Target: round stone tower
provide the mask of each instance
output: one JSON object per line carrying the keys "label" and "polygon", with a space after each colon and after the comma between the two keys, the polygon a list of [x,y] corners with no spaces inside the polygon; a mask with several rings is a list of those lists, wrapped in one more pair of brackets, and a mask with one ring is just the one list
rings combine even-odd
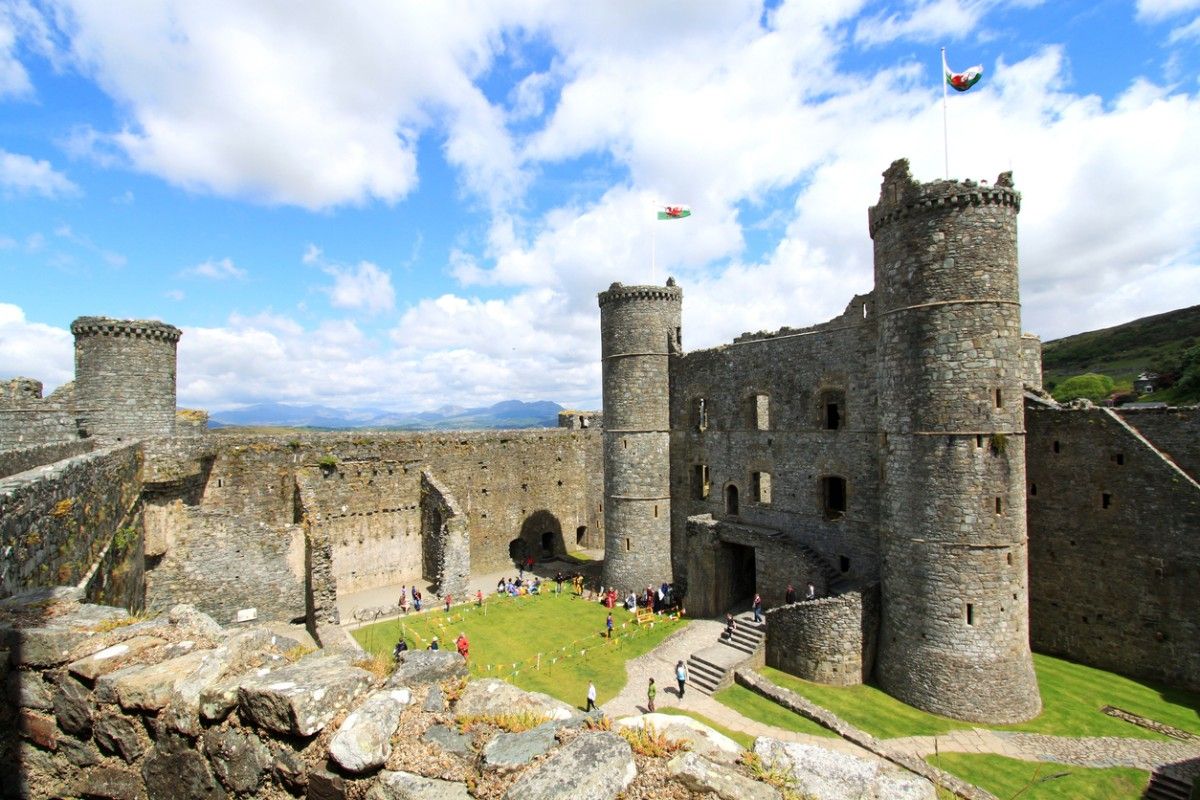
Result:
{"label": "round stone tower", "polygon": [[602,336],[605,558],[602,584],[628,591],[673,580],[671,554],[670,501],[669,358],[679,352],[682,290],[669,278],[666,286],[624,286],[617,282],[599,296]]}
{"label": "round stone tower", "polygon": [[108,440],[119,440],[174,434],[176,407],[176,365],[177,343],[182,333],[178,328],[158,321],[140,320],[122,320],[100,317],[80,317],[72,323],[71,330],[75,338],[75,392],[77,413],[82,427],[89,435]]}
{"label": "round stone tower", "polygon": [[878,376],[882,461],[880,546],[883,612],[875,674],[885,691],[919,708],[960,719],[1001,723],[1030,719],[1042,709],[1029,646],[1027,545],[1020,309],[1018,287],[1016,218],[1021,200],[1006,172],[991,186],[948,180],[919,185],[910,175],[907,160],[898,160],[885,172],[879,203],[868,211],[873,242],[878,330]]}

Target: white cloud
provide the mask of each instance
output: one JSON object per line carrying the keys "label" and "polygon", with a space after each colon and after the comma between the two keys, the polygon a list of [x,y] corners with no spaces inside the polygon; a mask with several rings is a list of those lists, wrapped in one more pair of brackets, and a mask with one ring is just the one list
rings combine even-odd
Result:
{"label": "white cloud", "polygon": [[1139,19],[1152,22],[1162,20],[1182,13],[1200,9],[1200,0],[1137,0],[1137,14]]}
{"label": "white cloud", "polygon": [[0,379],[22,376],[37,379],[43,382],[46,395],[63,383],[70,381],[73,375],[73,339],[69,331],[45,324],[29,321],[22,308],[13,304],[0,302]]}
{"label": "white cloud", "polygon": [[63,174],[55,170],[47,160],[38,160],[26,155],[13,153],[0,149],[0,187],[6,190],[24,194],[37,194],[49,198],[69,197],[80,194],[80,189]]}
{"label": "white cloud", "polygon": [[247,271],[236,266],[230,258],[226,257],[218,261],[210,259],[192,267],[186,269],[180,274],[207,278],[215,280],[223,280],[234,279],[241,280],[247,278]]}
{"label": "white cloud", "polygon": [[329,290],[331,304],[337,308],[363,309],[371,313],[389,310],[394,307],[395,295],[390,274],[371,262],[362,261],[355,268],[332,265],[322,267],[323,271],[334,278],[334,284]]}
{"label": "white cloud", "polygon": [[138,14],[114,14],[108,5],[84,0],[62,0],[57,4],[77,67],[91,75],[129,115],[123,127],[115,131],[80,130],[75,145],[107,158],[116,150],[136,168],[190,189],[314,209],[379,200],[390,203],[405,197],[417,185],[416,140],[425,131],[445,132],[447,157],[462,169],[468,188],[490,199],[521,184],[500,118],[473,80],[487,68],[501,43],[499,30],[525,10],[469,0],[442,4],[401,4],[384,0],[356,3],[351,10],[330,3],[248,8],[236,0],[213,0],[204,3],[166,2],[139,9]]}
{"label": "white cloud", "polygon": [[176,289],[168,290],[163,295],[170,299],[179,302],[185,299],[186,295],[184,291]]}
{"label": "white cloud", "polygon": [[1189,23],[1180,26],[1173,29],[1168,36],[1168,43],[1173,45],[1184,41],[1193,40],[1200,40],[1200,15]]}

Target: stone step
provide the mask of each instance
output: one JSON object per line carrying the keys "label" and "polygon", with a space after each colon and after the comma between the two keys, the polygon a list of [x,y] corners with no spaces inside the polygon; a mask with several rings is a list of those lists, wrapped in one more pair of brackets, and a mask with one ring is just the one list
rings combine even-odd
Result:
{"label": "stone step", "polygon": [[731,639],[725,638],[720,640],[720,644],[742,652],[751,655],[756,651],[759,641],[748,641],[742,638],[735,637]]}
{"label": "stone step", "polygon": [[700,660],[693,656],[688,662],[689,679],[706,677],[718,681],[723,677],[726,671],[725,669]]}
{"label": "stone step", "polygon": [[1192,796],[1192,783],[1166,774],[1156,771],[1151,774],[1149,784],[1143,795],[1143,800],[1189,800]]}

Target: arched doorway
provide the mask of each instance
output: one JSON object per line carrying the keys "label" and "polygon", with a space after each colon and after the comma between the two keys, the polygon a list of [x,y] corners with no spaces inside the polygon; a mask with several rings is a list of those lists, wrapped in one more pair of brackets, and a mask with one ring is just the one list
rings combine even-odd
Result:
{"label": "arched doorway", "polygon": [[738,491],[737,485],[731,484],[726,487],[725,494],[725,510],[727,515],[733,516],[737,516],[739,512]]}

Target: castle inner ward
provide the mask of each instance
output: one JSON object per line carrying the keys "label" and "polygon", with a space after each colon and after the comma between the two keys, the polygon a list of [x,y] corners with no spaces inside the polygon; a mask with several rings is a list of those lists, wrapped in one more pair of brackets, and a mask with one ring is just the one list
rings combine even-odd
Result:
{"label": "castle inner ward", "polygon": [[[1059,407],[1041,391],[1039,340],[1021,331],[1016,242],[1020,197],[1006,173],[990,185],[966,181],[916,182],[902,160],[888,168],[867,225],[875,247],[875,288],[851,299],[841,316],[809,328],[750,333],[713,349],[685,351],[680,286],[612,286],[600,294],[604,417],[565,412],[557,429],[455,433],[308,433],[277,436],[205,432],[203,415],[175,415],[175,356],[180,330],[158,322],[85,317],[75,321],[76,378],[47,397],[29,377],[0,383],[0,597],[43,586],[80,585],[94,601],[158,610],[187,601],[226,624],[253,607],[259,620],[304,621],[313,631],[338,622],[337,596],[405,582],[460,596],[470,575],[505,570],[517,560],[604,546],[603,584],[632,589],[673,580],[691,615],[718,616],[761,592],[768,610],[766,663],[802,677],[840,685],[872,680],[907,703],[951,717],[999,722],[1028,719],[1040,710],[1030,648],[1177,686],[1200,689],[1200,619],[1194,586],[1200,585],[1200,416],[1195,408],[1142,411]],[[821,600],[786,604],[783,589],[812,582]]]}

